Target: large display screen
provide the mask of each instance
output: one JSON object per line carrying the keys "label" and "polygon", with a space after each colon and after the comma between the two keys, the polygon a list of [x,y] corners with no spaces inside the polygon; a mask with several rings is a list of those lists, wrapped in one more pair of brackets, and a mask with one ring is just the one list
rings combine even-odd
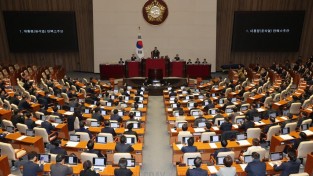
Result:
{"label": "large display screen", "polygon": [[70,11],[4,11],[3,14],[6,28],[6,32],[9,46],[10,52],[74,52],[78,51],[78,45],[76,23],[75,12]]}
{"label": "large display screen", "polygon": [[301,37],[305,12],[303,11],[236,11],[234,14],[233,30],[232,45],[232,51],[239,52],[297,52],[299,48]]}

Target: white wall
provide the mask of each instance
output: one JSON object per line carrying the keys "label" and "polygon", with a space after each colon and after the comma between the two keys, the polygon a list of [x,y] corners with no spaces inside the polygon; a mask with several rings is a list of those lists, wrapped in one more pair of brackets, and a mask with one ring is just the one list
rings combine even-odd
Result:
{"label": "white wall", "polygon": [[177,52],[185,60],[190,59],[194,60],[199,57],[201,61],[205,57],[212,66],[212,72],[215,72],[216,62],[216,36],[217,0],[165,0],[169,9],[169,13],[165,22],[157,26],[151,25],[145,21],[142,15],[142,8],[147,0],[133,0],[129,1],[121,0],[93,0],[94,26],[94,67],[95,73],[99,73],[99,64],[106,63],[117,63],[119,58],[128,59],[135,50],[138,32],[138,27],[140,25],[144,48],[145,57],[148,57],[155,46],[157,46],[162,56],[167,55],[172,59]]}

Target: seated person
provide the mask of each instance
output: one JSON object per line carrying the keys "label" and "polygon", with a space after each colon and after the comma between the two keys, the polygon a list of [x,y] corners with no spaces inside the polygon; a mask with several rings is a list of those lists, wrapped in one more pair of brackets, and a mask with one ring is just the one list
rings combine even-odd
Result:
{"label": "seated person", "polygon": [[80,121],[79,124],[80,128],[74,131],[77,132],[84,132],[88,133],[88,134],[91,140],[92,136],[91,132],[87,129],[85,127],[85,122],[84,121]]}
{"label": "seated person", "polygon": [[213,155],[214,158],[216,159],[218,155],[219,152],[228,152],[232,150],[228,148],[227,147],[228,143],[227,140],[222,140],[221,143],[222,148],[221,148],[217,150],[216,149]]}
{"label": "seated person", "polygon": [[277,166],[276,163],[273,167],[275,171],[281,171],[281,176],[287,176],[291,174],[299,173],[300,165],[301,164],[300,160],[297,159],[296,151],[292,149],[288,151],[288,155],[289,161],[285,162],[282,162],[280,166]]}
{"label": "seated person", "polygon": [[38,173],[43,171],[44,163],[44,161],[38,161],[37,163],[37,158],[38,154],[35,152],[33,151],[28,154],[28,161],[23,164],[23,176],[36,176]]}
{"label": "seated person", "polygon": [[210,129],[212,126],[212,125],[209,121],[207,124],[206,122],[205,132],[211,132]]}
{"label": "seated person", "polygon": [[193,125],[195,128],[199,127],[199,123],[204,122],[204,123],[208,123],[208,120],[207,119],[203,117],[203,113],[201,110],[199,113],[199,117],[196,118]]}
{"label": "seated person", "polygon": [[95,107],[94,112],[92,115],[92,119],[96,119],[97,121],[101,123],[102,121],[103,123],[104,119],[102,115],[101,116],[100,108],[96,108]]}
{"label": "seated person", "polygon": [[252,141],[252,146],[248,147],[248,149],[242,154],[245,155],[250,155],[253,153],[251,152],[257,149],[262,149],[262,147],[260,145],[260,140],[257,138],[253,138]]}
{"label": "seated person", "polygon": [[212,122],[213,124],[217,123],[215,122],[217,118],[224,118],[224,116],[222,115],[220,110],[218,108],[216,111],[217,114],[213,117]]}
{"label": "seated person", "polygon": [[306,112],[301,112],[299,117],[298,120],[297,124],[297,128],[299,128],[304,120],[310,119],[307,114]]}
{"label": "seated person", "polygon": [[266,125],[263,129],[263,134],[266,135],[270,127],[277,125],[276,122],[275,124],[276,119],[272,117],[270,117],[270,124]]}
{"label": "seated person", "polygon": [[186,141],[188,142],[188,146],[185,146],[181,148],[181,150],[183,153],[196,152],[198,151],[196,146],[193,146],[194,142],[194,138],[192,137],[191,137]]}
{"label": "seated person", "polygon": [[134,151],[134,149],[130,144],[126,144],[126,138],[123,134],[120,138],[120,142],[116,144],[115,149],[116,152],[121,153],[129,153],[133,151]]}
{"label": "seated person", "polygon": [[186,173],[186,176],[208,176],[208,171],[206,170],[204,170],[201,168],[200,167],[202,163],[202,159],[200,157],[196,157],[194,161],[194,164],[196,168],[192,169],[188,169]]}
{"label": "seated person", "polygon": [[114,108],[113,113],[110,117],[110,120],[115,120],[119,122],[120,123],[122,123],[123,120],[122,117],[121,118],[118,114],[118,110],[116,108],[115,110]]}
{"label": "seated person", "polygon": [[250,128],[254,128],[255,124],[253,120],[253,118],[251,118],[248,116],[246,116],[245,122],[239,126],[239,129],[243,129],[245,131]]}
{"label": "seated person", "polygon": [[27,124],[28,129],[32,130],[35,126],[36,127],[35,121],[32,120],[32,113],[28,112],[26,112],[24,117],[25,117],[24,123],[25,123],[26,126]]}
{"label": "seated person", "polygon": [[104,123],[104,128],[101,129],[101,133],[111,133],[113,137],[116,137],[116,133],[114,129],[115,128],[110,127],[110,121],[109,120],[105,120]]}
{"label": "seated person", "polygon": [[51,154],[60,154],[67,155],[67,151],[63,148],[61,146],[61,141],[58,139],[54,140],[52,143],[54,146],[54,148],[51,148],[50,151]]}
{"label": "seated person", "polygon": [[137,142],[139,140],[137,132],[132,130],[133,128],[133,123],[129,123],[127,126],[127,128],[128,130],[124,132],[124,134],[131,135],[135,135],[137,139]]}
{"label": "seated person", "polygon": [[53,130],[56,128],[51,124],[50,120],[50,116],[46,116],[45,121],[42,122],[41,125],[42,128],[46,128],[44,129],[46,130],[48,135],[52,133],[52,129]]}
{"label": "seated person", "polygon": [[64,176],[68,175],[73,174],[73,168],[66,165],[64,165],[64,163],[65,155],[61,154],[58,154],[56,157],[56,163],[51,165],[50,168],[51,171],[50,172],[51,176]]}
{"label": "seated person", "polygon": [[266,165],[265,163],[260,161],[260,154],[256,152],[253,152],[252,155],[253,161],[248,163],[245,169],[245,173],[246,172],[248,176],[266,176]]}
{"label": "seated person", "polygon": [[295,139],[295,140],[292,146],[292,149],[297,150],[301,142],[309,140],[307,138],[307,137],[306,133],[302,132],[299,133],[299,138]]}
{"label": "seated person", "polygon": [[183,111],[183,108],[181,108],[181,103],[177,103],[177,107],[172,109],[174,110],[172,111]]}
{"label": "seated person", "polygon": [[231,131],[232,129],[232,124],[230,120],[232,118],[228,117],[226,118],[225,119],[224,124],[223,122],[220,126],[220,130],[223,132],[227,131]]}
{"label": "seated person", "polygon": [[94,142],[92,139],[88,141],[87,146],[87,150],[83,152],[89,153],[93,153],[98,155],[98,157],[104,157],[104,155],[100,152],[102,151],[95,150],[94,147]]}
{"label": "seated person", "polygon": [[129,116],[129,120],[126,121],[126,123],[129,122],[139,123],[138,124],[139,129],[141,126],[141,124],[139,120],[135,119],[134,118],[134,112],[130,112],[128,116]]}
{"label": "seated person", "polygon": [[286,120],[280,124],[282,129],[283,128],[284,128],[286,124],[291,123],[293,122],[292,117],[293,119],[293,115],[290,113],[288,113],[287,116],[288,119]]}
{"label": "seated person", "polygon": [[80,176],[100,176],[99,173],[95,173],[97,172],[93,170],[91,161],[90,160],[86,160],[83,164],[83,170],[80,171]]}
{"label": "seated person", "polygon": [[221,167],[217,173],[215,174],[218,176],[234,176],[238,175],[236,173],[236,169],[235,167],[231,167],[233,163],[233,161],[232,157],[228,155],[229,156],[226,156],[223,160],[223,164],[224,162],[225,167]]}
{"label": "seated person", "polygon": [[133,172],[129,169],[127,167],[127,160],[125,158],[121,158],[119,161],[119,167],[121,167],[114,170],[114,175],[117,176],[132,176],[133,174]]}

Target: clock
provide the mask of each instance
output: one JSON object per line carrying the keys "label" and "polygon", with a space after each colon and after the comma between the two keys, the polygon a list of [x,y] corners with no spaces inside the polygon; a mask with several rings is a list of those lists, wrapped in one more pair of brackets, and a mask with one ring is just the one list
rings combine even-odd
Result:
{"label": "clock", "polygon": [[168,8],[166,4],[163,0],[148,0],[143,7],[142,11],[144,19],[149,23],[153,25],[158,25],[164,22],[166,19],[168,15]]}

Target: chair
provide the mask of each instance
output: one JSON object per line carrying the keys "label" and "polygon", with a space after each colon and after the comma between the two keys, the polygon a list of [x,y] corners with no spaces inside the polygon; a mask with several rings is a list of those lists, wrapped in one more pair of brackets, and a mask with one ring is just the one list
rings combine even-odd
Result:
{"label": "chair", "polygon": [[18,110],[18,106],[14,104],[11,104],[12,111],[13,110]]}
{"label": "chair", "polygon": [[247,138],[255,138],[260,139],[261,131],[261,129],[259,128],[251,128],[247,129]]}
{"label": "chair", "polygon": [[175,127],[178,127],[179,122],[180,123],[184,123],[188,124],[186,120],[176,120],[175,123]]}
{"label": "chair", "polygon": [[292,103],[289,110],[291,114],[296,115],[298,115],[300,113],[301,103]]}
{"label": "chair", "polygon": [[75,132],[75,135],[79,135],[80,137],[80,141],[89,141],[90,139],[90,137],[88,133],[86,132]]}
{"label": "chair", "polygon": [[235,161],[234,158],[235,158],[235,154],[234,151],[230,151],[228,152],[219,152],[217,156],[218,157],[224,157],[229,155],[232,159],[234,161]]}
{"label": "chair", "polygon": [[280,101],[280,93],[278,93],[274,96],[273,101],[276,102]]}
{"label": "chair", "polygon": [[199,109],[194,109],[190,111],[190,113],[191,117],[194,112],[198,112],[199,116],[198,114],[199,117],[201,112],[203,112]]}
{"label": "chair", "polygon": [[9,101],[8,100],[4,100],[4,107],[7,107],[4,109],[11,111],[11,106]]}
{"label": "chair", "polygon": [[26,130],[28,129],[28,126],[24,124],[18,123],[16,124],[18,125],[16,125],[19,132],[23,134],[26,134]]}
{"label": "chair", "polygon": [[245,92],[243,95],[243,101],[246,102],[247,102],[248,97],[250,96],[250,92]]}
{"label": "chair", "polygon": [[236,85],[235,87],[235,91],[239,90],[240,89],[240,85]]}
{"label": "chair", "polygon": [[138,128],[140,128],[140,123],[137,121],[127,121],[125,125],[127,128],[128,124],[132,123],[133,124],[137,124]]}
{"label": "chair", "polygon": [[[88,118],[87,120],[86,118],[86,126],[91,126],[91,122],[93,121],[97,121],[97,119]],[[75,118],[75,120],[76,120],[76,119]]]}
{"label": "chair", "polygon": [[80,91],[84,96],[85,99],[87,96],[86,90],[84,88],[80,88]]}
{"label": "chair", "polygon": [[33,129],[35,133],[35,136],[41,136],[43,138],[43,142],[46,143],[50,143],[50,141],[52,141],[57,138],[57,136],[55,132],[52,132],[49,136],[48,134],[46,130],[46,129],[38,127],[36,127]]}
{"label": "chair", "polygon": [[4,129],[7,129],[5,128],[9,126],[13,127],[14,126],[12,122],[8,120],[4,119],[2,121],[2,125]]}
{"label": "chair", "polygon": [[218,126],[218,122],[221,120],[225,121],[223,120],[225,120],[224,116],[223,118],[216,118],[214,124],[214,125]]}
{"label": "chair", "polygon": [[236,116],[233,121],[233,123],[237,124],[237,119],[244,119],[245,121],[246,117],[244,116]]}
{"label": "chair", "polygon": [[257,93],[260,94],[262,93],[262,87],[261,86],[257,89]]}
{"label": "chair", "polygon": [[210,136],[213,136],[217,134],[214,132],[204,132],[202,133],[201,134],[201,142],[206,141],[210,141]]}
{"label": "chair", "polygon": [[310,99],[308,99],[304,101],[301,107],[303,108],[301,109],[306,109],[310,104]]}
{"label": "chair", "polygon": [[40,119],[40,116],[44,116],[44,113],[36,111],[35,114],[35,115],[37,119]]}
{"label": "chair", "polygon": [[116,164],[114,165],[118,164],[120,159],[122,158],[131,159],[132,157],[130,153],[114,153],[113,158],[113,164]]}
{"label": "chair", "polygon": [[302,158],[303,160],[303,165],[305,165],[306,161],[307,154],[311,153],[312,151],[313,153],[313,141],[304,141],[300,143],[297,150],[297,158]]}
{"label": "chair", "polygon": [[287,92],[288,91],[284,90],[281,92],[280,99],[280,100],[284,100],[287,96]]}
{"label": "chair", "polygon": [[177,142],[183,143],[182,142],[183,137],[193,137],[193,135],[188,131],[180,131],[177,137]]}
{"label": "chair", "polygon": [[1,153],[6,155],[8,158],[9,161],[10,159],[12,163],[12,167],[14,167],[14,163],[16,159],[17,160],[21,158],[28,153],[27,152],[27,151],[23,149],[14,149],[11,144],[0,142],[0,145]]}
{"label": "chair", "polygon": [[190,153],[184,153],[182,163],[188,164],[188,158],[192,158],[201,157],[201,153],[199,152],[192,152]]}
{"label": "chair", "polygon": [[268,131],[267,134],[267,136],[266,141],[270,142],[273,135],[274,136],[275,134],[279,134],[280,133],[280,129],[281,129],[279,125],[275,125],[277,126],[271,126]]}
{"label": "chair", "polygon": [[134,138],[134,142],[137,143],[137,139],[136,135],[129,134],[125,134],[123,135],[127,138]]}
{"label": "chair", "polygon": [[309,176],[309,174],[305,172],[301,173],[293,174],[288,175],[290,176]]}
{"label": "chair", "polygon": [[227,88],[225,91],[225,97],[228,97],[228,94],[231,93],[232,89],[231,88]]}
{"label": "chair", "polygon": [[312,119],[306,119],[308,120],[303,120],[301,124],[301,125],[306,124],[308,124],[310,127],[311,122],[312,124]]}
{"label": "chair", "polygon": [[80,128],[79,122],[79,118],[77,117],[76,116],[74,123],[74,129],[76,130]]}
{"label": "chair", "polygon": [[107,143],[109,143],[114,142],[113,137],[114,136],[110,133],[99,133],[98,136],[103,136],[107,138]]}
{"label": "chair", "polygon": [[292,123],[287,123],[285,126],[285,128],[289,127],[290,131],[290,132],[295,131],[296,131],[297,123],[298,122],[290,122]]}
{"label": "chair", "polygon": [[67,94],[65,93],[61,93],[62,98],[63,98],[65,103],[69,103],[69,99]]}
{"label": "chair", "polygon": [[93,153],[82,152],[80,158],[81,156],[81,162],[83,163],[88,160],[91,161],[93,161],[93,158],[97,158],[99,156],[97,154]]}
{"label": "chair", "polygon": [[54,91],[52,87],[49,87],[49,93],[52,95],[54,95]]}
{"label": "chair", "polygon": [[261,161],[265,159],[266,153],[266,149],[262,148],[256,148],[258,149],[254,149],[250,152],[252,153],[255,152],[259,153],[260,157],[260,159]]}
{"label": "chair", "polygon": [[269,105],[273,100],[272,97],[267,97],[264,102],[264,107],[269,108],[270,108]]}
{"label": "chair", "polygon": [[48,153],[51,155],[51,163],[55,163],[56,162],[56,158],[57,154]]}

